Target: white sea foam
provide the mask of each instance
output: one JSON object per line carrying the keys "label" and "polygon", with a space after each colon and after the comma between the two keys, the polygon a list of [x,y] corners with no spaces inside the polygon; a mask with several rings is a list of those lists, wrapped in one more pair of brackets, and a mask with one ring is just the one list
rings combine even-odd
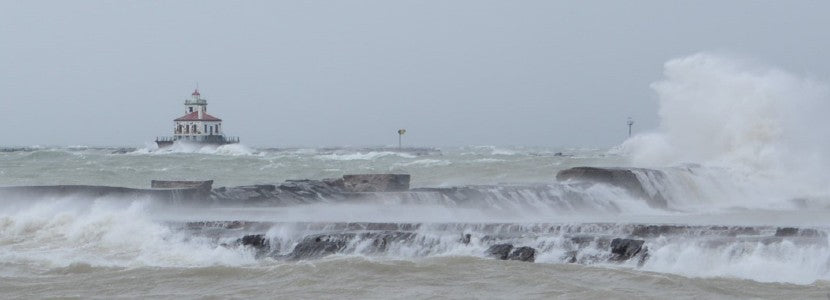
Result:
{"label": "white sea foam", "polygon": [[830,250],[827,243],[800,245],[788,240],[772,243],[766,243],[759,241],[733,242],[725,242],[719,245],[699,239],[686,239],[688,240],[667,242],[650,245],[650,257],[642,269],[650,271],[679,274],[696,277],[731,277],[749,279],[764,282],[788,282],[802,284],[809,284],[817,280],[830,279]]}
{"label": "white sea foam", "polygon": [[324,160],[346,161],[357,160],[372,160],[388,156],[396,156],[404,158],[414,158],[415,156],[410,154],[397,152],[383,151],[372,151],[368,152],[340,153],[336,153],[321,155],[317,155],[316,158]]}
{"label": "white sea foam", "polygon": [[155,155],[193,153],[202,154],[223,155],[236,156],[259,155],[263,155],[266,153],[257,151],[248,147],[243,144],[209,145],[206,145],[176,141],[170,147],[159,148],[154,144],[139,148],[128,154],[139,155],[146,155],[150,154]]}
{"label": "white sea foam", "polygon": [[7,263],[24,263],[37,265],[41,268],[65,267],[80,263],[96,266],[136,267],[145,266],[181,266],[240,265],[253,262],[251,253],[222,247],[204,238],[189,236],[175,231],[151,218],[150,201],[107,198],[93,199],[82,199],[69,197],[34,201],[18,202],[6,198],[0,212],[0,261]]}
{"label": "white sea foam", "polygon": [[507,161],[503,159],[491,158],[482,158],[480,159],[476,159],[471,162],[483,163],[487,163],[502,162]]}
{"label": "white sea foam", "polygon": [[414,166],[432,167],[435,166],[446,166],[452,164],[451,162],[446,160],[430,159],[420,159],[409,162],[396,163],[395,166],[399,166],[403,167]]}
{"label": "white sea foam", "polygon": [[825,157],[829,150],[830,122],[824,115],[830,108],[827,85],[778,69],[764,66],[749,60],[702,53],[669,61],[665,64],[664,79],[651,85],[658,95],[660,123],[655,131],[634,136],[621,145],[620,151],[630,157],[635,165],[658,168],[692,163],[702,165],[693,172],[685,174],[685,186],[694,189],[693,193],[675,195],[676,198],[689,198],[700,203],[726,201],[750,205],[786,201],[797,197],[828,196],[826,183],[830,177],[827,171],[828,161]]}

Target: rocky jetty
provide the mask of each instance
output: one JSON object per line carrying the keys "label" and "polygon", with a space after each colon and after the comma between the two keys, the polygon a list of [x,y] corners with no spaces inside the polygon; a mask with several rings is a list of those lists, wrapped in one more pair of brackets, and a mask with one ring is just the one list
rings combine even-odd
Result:
{"label": "rocky jetty", "polygon": [[[650,257],[649,246],[695,239],[701,241],[700,247],[727,248],[731,245],[765,245],[785,243],[807,246],[825,245],[828,238],[824,231],[813,228],[758,226],[717,226],[601,223],[581,224],[526,224],[492,223],[469,224],[459,223],[371,223],[351,222],[311,223],[247,222],[233,221],[229,222],[192,222],[181,225],[195,236],[212,236],[218,240],[233,240],[227,247],[248,247],[259,257],[283,260],[310,260],[336,254],[377,256],[420,255],[427,256],[454,248],[461,253],[481,251],[482,256],[496,259],[535,262],[540,253],[560,253],[559,262],[584,264],[607,263],[643,265]],[[263,232],[271,232],[276,228],[302,233],[298,236],[269,236]]]}
{"label": "rocky jetty", "polygon": [[[822,242],[826,237],[798,237],[787,238],[775,237],[776,227],[755,227],[755,234],[747,236],[735,236],[730,234],[740,227],[692,226],[676,226],[684,230],[675,230],[663,235],[646,238],[634,238],[631,233],[644,231],[654,225],[596,224],[566,225],[558,224],[538,224],[531,227],[497,223],[469,224],[367,223],[292,223],[289,228],[303,232],[313,232],[297,239],[269,238],[265,233],[252,233],[236,238],[236,245],[251,248],[258,256],[282,260],[309,260],[335,254],[388,255],[395,256],[401,248],[409,254],[414,248],[425,254],[430,253],[430,248],[443,249],[450,247],[485,247],[484,256],[502,260],[534,262],[540,250],[537,246],[544,248],[552,246],[560,247],[564,254],[560,259],[562,263],[579,263],[588,264],[600,262],[621,263],[632,261],[640,266],[649,258],[648,245],[650,239],[687,238],[691,236],[705,236],[707,241],[717,242],[719,237],[725,241],[758,241],[766,243],[781,242],[788,238],[790,242],[809,243]],[[215,228],[227,228],[229,233],[240,231],[265,231],[270,228],[279,227],[280,223],[246,222],[191,222],[186,227],[197,233],[216,232]],[[460,238],[449,240],[436,240],[430,235],[423,232],[456,232]],[[550,236],[560,236],[559,242],[545,246],[532,241],[540,239],[547,241]],[[619,236],[607,235],[602,232],[617,232]],[[201,231],[207,228],[214,228],[207,231]],[[810,230],[797,229],[806,232]]]}

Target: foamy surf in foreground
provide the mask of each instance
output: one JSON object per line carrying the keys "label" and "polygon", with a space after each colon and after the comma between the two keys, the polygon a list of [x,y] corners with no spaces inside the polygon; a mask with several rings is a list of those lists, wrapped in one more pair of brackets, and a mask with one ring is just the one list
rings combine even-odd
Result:
{"label": "foamy surf in foreground", "polygon": [[[24,266],[31,272],[48,272],[77,266],[129,268],[159,267],[168,268],[221,266],[244,268],[286,263],[274,258],[256,258],[257,249],[236,244],[244,234],[264,234],[277,253],[289,253],[308,236],[317,234],[354,235],[334,257],[364,257],[383,260],[418,260],[429,258],[466,256],[488,259],[486,253],[493,240],[537,248],[536,262],[544,264],[564,264],[576,262],[587,266],[620,268],[707,278],[720,277],[803,284],[830,279],[830,247],[826,228],[809,229],[794,235],[784,235],[777,226],[745,226],[677,225],[658,227],[625,223],[551,222],[522,220],[522,216],[488,221],[488,212],[447,206],[385,205],[383,209],[370,205],[333,205],[329,207],[291,207],[260,210],[238,210],[170,207],[144,199],[92,199],[60,198],[10,205],[0,209],[0,259],[5,266]],[[630,260],[619,263],[609,261],[612,254],[604,248],[612,237],[633,236],[647,240],[648,256],[643,261]],[[197,220],[221,219],[233,217],[235,222],[205,223]],[[377,234],[388,236],[382,249],[377,248]],[[373,208],[385,217],[372,217],[368,210]],[[347,219],[370,221],[356,223]],[[246,215],[254,221],[244,221]]]}

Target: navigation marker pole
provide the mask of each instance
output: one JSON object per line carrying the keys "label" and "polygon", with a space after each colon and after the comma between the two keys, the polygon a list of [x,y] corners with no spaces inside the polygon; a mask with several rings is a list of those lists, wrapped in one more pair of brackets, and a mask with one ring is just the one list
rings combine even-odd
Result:
{"label": "navigation marker pole", "polygon": [[404,129],[400,129],[396,132],[399,134],[399,150],[403,149],[402,148],[402,135],[406,133],[406,130]]}
{"label": "navigation marker pole", "polygon": [[634,123],[634,122],[631,117],[628,117],[627,126],[628,124],[628,136],[630,139],[632,132],[632,127]]}

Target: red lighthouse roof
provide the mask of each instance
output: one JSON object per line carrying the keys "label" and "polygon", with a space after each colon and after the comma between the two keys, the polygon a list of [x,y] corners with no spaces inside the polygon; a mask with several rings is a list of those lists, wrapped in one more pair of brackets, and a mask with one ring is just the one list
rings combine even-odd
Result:
{"label": "red lighthouse roof", "polygon": [[200,96],[200,94],[198,90],[199,89],[195,89],[193,93],[192,92],[192,96]]}
{"label": "red lighthouse roof", "polygon": [[202,118],[199,118],[198,111],[194,111],[196,112],[189,113],[181,117],[174,120],[175,121],[221,121],[221,119],[217,118],[206,113],[202,113]]}

